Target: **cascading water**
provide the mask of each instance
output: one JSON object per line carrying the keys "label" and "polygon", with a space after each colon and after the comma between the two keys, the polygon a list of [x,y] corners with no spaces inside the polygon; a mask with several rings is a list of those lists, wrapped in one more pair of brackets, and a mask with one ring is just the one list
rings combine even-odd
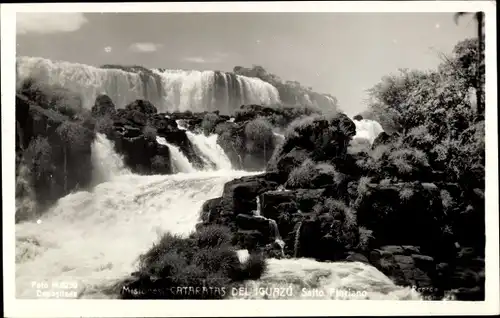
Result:
{"label": "cascading water", "polygon": [[294,246],[294,258],[297,258],[298,256],[298,252],[300,241],[300,236],[302,224],[302,222],[299,222],[297,226],[296,233],[295,231]]}
{"label": "cascading water", "polygon": [[92,145],[92,152],[91,157],[94,170],[94,180],[99,182],[102,181],[107,181],[116,176],[127,174],[131,173],[129,169],[124,165],[123,158],[114,151],[112,142],[104,135],[98,132]]}
{"label": "cascading water", "polygon": [[257,208],[254,212],[254,216],[257,217],[267,220],[269,222],[270,226],[273,230],[274,242],[279,246],[281,250],[281,254],[284,255],[284,251],[285,243],[282,239],[279,230],[278,226],[275,220],[273,219],[267,218],[261,215],[261,205],[259,196],[257,196],[256,199]]}
{"label": "cascading water", "polygon": [[213,111],[218,110],[222,113],[231,113],[244,104],[252,104],[271,105],[280,103],[279,94],[276,88],[270,84],[259,79],[242,76],[231,73],[220,72],[216,71],[195,71],[167,70],[163,71],[155,70],[155,73],[161,75],[164,91],[164,110],[169,111],[185,111],[189,110],[194,112]]}
{"label": "cascading water", "polygon": [[280,141],[284,140],[285,138],[286,137],[282,134],[275,132],[273,132],[274,135],[280,139]]}
{"label": "cascading water", "polygon": [[[131,174],[119,174],[88,191],[74,193],[62,198],[45,214],[37,221],[23,222],[16,225],[16,296],[23,298],[37,298],[37,290],[31,282],[53,282],[57,281],[78,282],[77,294],[82,297],[107,297],[98,291],[135,271],[134,263],[139,255],[147,251],[156,240],[160,232],[167,231],[184,235],[192,231],[199,220],[199,212],[202,205],[206,200],[221,195],[225,183],[235,178],[253,174],[239,171],[226,171],[222,172],[200,172],[187,174],[142,176]],[[113,147],[93,147],[94,158],[103,158],[113,152]],[[101,163],[115,172],[117,166],[113,160]]]}
{"label": "cascading water", "polygon": [[196,170],[188,159],[177,146],[171,144],[166,141],[165,138],[157,136],[156,139],[159,144],[164,145],[168,147],[170,152],[172,164],[173,167],[176,168],[177,172],[191,173],[196,172]]}
{"label": "cascading water", "polygon": [[353,140],[358,139],[366,139],[372,144],[378,135],[384,131],[381,124],[374,120],[362,119],[360,120],[353,120],[356,126],[356,134],[353,138]]}
{"label": "cascading water", "polygon": [[200,155],[203,160],[205,164],[205,170],[227,170],[232,170],[232,165],[230,160],[222,148],[217,142],[218,136],[217,134],[213,134],[206,136],[202,133],[194,133],[190,131],[186,128],[181,120],[176,120],[177,125],[180,130],[185,130],[188,138],[192,145],[199,151]]}
{"label": "cascading water", "polygon": [[83,100],[83,107],[89,109],[93,106],[96,98],[100,94],[105,94],[109,96],[118,108],[123,108],[128,104],[138,99],[148,100],[156,106],[159,112],[186,111],[198,112],[218,110],[222,113],[232,113],[243,104],[273,105],[280,103],[279,93],[275,87],[270,84],[259,79],[242,76],[231,73],[212,71],[150,70],[143,68],[125,68],[127,71],[113,67],[100,68],[82,64],[51,60],[35,57],[17,57],[16,64],[17,83],[19,87],[24,80],[31,78],[49,85],[58,85],[79,94]]}
{"label": "cascading water", "polygon": [[47,59],[35,57],[18,57],[16,61],[16,73],[18,86],[26,79],[31,78],[48,85],[58,85],[77,93],[81,96],[84,108],[89,109],[94,105],[95,100],[98,95],[103,93],[107,95],[111,98],[118,108],[122,108],[126,105],[138,99],[146,99],[156,105],[162,101],[162,88],[159,77],[157,79],[153,76],[148,76],[116,69],[104,69],[82,64],[59,61],[52,61]]}

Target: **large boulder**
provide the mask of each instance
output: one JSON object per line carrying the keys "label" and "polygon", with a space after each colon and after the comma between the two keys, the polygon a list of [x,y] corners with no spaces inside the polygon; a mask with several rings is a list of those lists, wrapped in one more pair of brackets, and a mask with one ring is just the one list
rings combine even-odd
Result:
{"label": "large boulder", "polygon": [[100,94],[102,95],[97,96],[94,105],[91,110],[93,116],[99,116],[114,115],[116,111],[115,105],[114,104],[110,97],[104,94]]}
{"label": "large boulder", "polygon": [[257,208],[257,197],[263,193],[277,188],[276,175],[268,173],[257,175],[247,176],[233,180],[225,184],[222,196],[206,201],[203,205],[201,211],[202,221],[210,223],[216,223],[223,224],[234,229],[234,217],[238,214],[249,215],[253,215]]}
{"label": "large boulder", "polygon": [[126,110],[131,111],[136,111],[140,113],[147,115],[145,116],[157,114],[157,110],[155,106],[150,102],[146,100],[140,100],[140,99],[128,104],[125,108]]}
{"label": "large boulder", "polygon": [[335,162],[336,158],[341,158],[346,155],[350,140],[356,134],[356,126],[352,120],[342,113],[338,113],[330,117],[320,116],[306,118],[289,129],[293,130],[288,133],[284,142],[276,151],[273,157],[268,164],[268,170],[277,171],[281,174],[283,178],[289,174],[292,170],[300,165],[305,159],[309,158],[316,162]]}
{"label": "large boulder", "polygon": [[263,193],[277,188],[278,184],[275,180],[275,176],[271,174],[260,174],[262,175],[248,176],[233,180],[225,184],[223,192],[223,197],[232,198],[233,205],[232,207],[235,212],[242,214],[252,214],[252,211],[257,210],[257,202],[256,198]]}

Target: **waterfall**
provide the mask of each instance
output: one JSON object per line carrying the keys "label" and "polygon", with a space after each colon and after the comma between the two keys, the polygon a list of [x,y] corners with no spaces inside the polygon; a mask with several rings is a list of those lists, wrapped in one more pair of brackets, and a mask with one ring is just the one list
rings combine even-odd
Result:
{"label": "waterfall", "polygon": [[[203,134],[195,134],[189,131],[185,132],[192,144],[200,150],[204,157],[208,158],[210,162],[214,163],[218,170],[232,170],[232,165],[230,160],[221,147],[217,142],[218,136],[217,134],[213,134],[207,137]],[[207,168],[211,167],[207,164]]]}
{"label": "waterfall", "polygon": [[165,138],[157,136],[156,139],[159,144],[164,145],[168,147],[170,152],[172,166],[178,171],[176,172],[191,173],[196,172],[196,170],[188,159],[177,146],[171,144],[166,141]]}
{"label": "waterfall", "polygon": [[261,80],[224,72],[215,71],[153,70],[157,74],[161,76],[163,91],[162,111],[170,112],[175,111],[185,111],[189,110],[193,112],[213,111],[218,110],[223,114],[231,114],[243,104],[250,104],[273,105],[280,102],[279,94],[276,88],[270,84]]}
{"label": "waterfall", "polygon": [[280,103],[279,93],[275,87],[270,84],[259,79],[242,76],[231,73],[212,71],[194,71],[149,69],[137,67],[107,66],[102,68],[82,64],[59,61],[54,61],[37,57],[17,57],[16,62],[17,85],[19,86],[25,79],[32,78],[49,85],[59,85],[80,95],[83,101],[83,107],[89,109],[93,106],[96,98],[100,94],[105,94],[109,96],[118,108],[123,108],[128,104],[138,99],[148,100],[156,106],[159,112],[187,111],[198,112],[219,110],[223,114],[231,114],[243,104],[273,105]]}
{"label": "waterfall", "polygon": [[294,248],[294,258],[297,258],[298,256],[298,252],[300,241],[300,233],[302,225],[302,221],[298,223],[297,229],[295,233]]}
{"label": "waterfall", "polygon": [[367,140],[372,144],[378,135],[384,131],[381,125],[377,121],[365,119],[360,120],[353,120],[356,126],[356,134],[353,138],[353,140],[358,139],[363,139]]}
{"label": "waterfall", "polygon": [[284,255],[284,252],[285,242],[283,241],[279,231],[278,225],[274,219],[267,218],[261,215],[261,204],[259,196],[256,197],[256,202],[257,206],[255,211],[254,209],[254,216],[259,218],[266,219],[269,223],[273,231],[272,235],[273,235],[274,242],[280,247],[282,255]]}
{"label": "waterfall", "polygon": [[82,99],[84,108],[89,109],[93,106],[96,98],[100,94],[105,94],[109,96],[118,108],[123,108],[128,104],[138,99],[146,99],[156,105],[162,101],[162,95],[160,79],[153,76],[142,73],[127,72],[119,69],[104,69],[82,64],[59,61],[52,61],[47,59],[34,57],[18,57],[16,60],[16,73],[17,77],[16,81],[18,86],[26,79],[31,78],[48,85],[58,85],[79,94]]}
{"label": "waterfall", "polygon": [[96,133],[95,139],[91,147],[92,151],[91,156],[94,172],[94,177],[95,181],[107,181],[116,176],[132,173],[126,168],[122,157],[114,151],[114,147],[111,141],[106,138],[106,136],[100,133]]}
{"label": "waterfall", "polygon": [[260,199],[258,195],[256,198],[256,204],[257,206],[255,212],[254,210],[254,215],[257,216],[262,217],[261,214],[261,208]]}
{"label": "waterfall", "polygon": [[282,238],[280,234],[279,229],[277,223],[274,219],[268,219],[272,229],[273,229],[274,242],[280,246],[282,256],[284,256],[284,251],[285,243]]}
{"label": "waterfall", "polygon": [[205,170],[213,170],[214,166],[218,170],[232,170],[232,165],[230,160],[222,148],[217,142],[218,136],[217,134],[213,134],[209,136],[206,136],[202,133],[196,134],[188,130],[183,124],[182,120],[176,120],[177,125],[180,130],[185,130],[188,138],[191,143],[198,151],[205,164]]}

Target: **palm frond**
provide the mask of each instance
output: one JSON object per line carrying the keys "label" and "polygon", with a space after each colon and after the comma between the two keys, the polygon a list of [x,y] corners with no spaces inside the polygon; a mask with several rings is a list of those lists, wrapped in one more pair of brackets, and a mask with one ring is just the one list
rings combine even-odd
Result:
{"label": "palm frond", "polygon": [[455,24],[459,24],[458,23],[459,18],[470,13],[466,12],[457,12],[456,14],[455,12],[454,19]]}

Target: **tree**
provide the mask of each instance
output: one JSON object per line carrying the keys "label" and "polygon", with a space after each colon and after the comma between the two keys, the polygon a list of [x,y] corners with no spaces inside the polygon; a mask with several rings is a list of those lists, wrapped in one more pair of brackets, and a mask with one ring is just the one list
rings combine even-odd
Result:
{"label": "tree", "polygon": [[86,129],[82,126],[75,122],[65,121],[56,129],[56,133],[60,138],[62,142],[63,151],[64,159],[64,190],[66,193],[68,189],[67,184],[67,174],[68,152],[75,152],[79,151],[85,147]]}
{"label": "tree", "polygon": [[274,143],[274,135],[271,124],[264,118],[256,118],[246,124],[245,129],[246,145],[248,152],[254,153],[259,151],[263,151],[265,158],[267,150],[273,147]]}
{"label": "tree", "polygon": [[51,173],[52,165],[51,156],[52,158],[52,148],[48,141],[46,137],[39,136],[33,139],[32,139],[24,153],[24,159],[36,180],[38,180]]}
{"label": "tree", "polygon": [[[476,55],[477,61],[477,65],[482,65],[484,46],[483,32],[484,24],[484,12],[469,13],[465,12],[457,12],[454,17],[455,23],[459,24],[458,23],[459,18],[465,15],[474,14],[475,19],[477,23],[477,36],[479,44],[478,43],[479,48]],[[476,77],[478,78],[476,88],[475,86],[476,91],[477,113],[477,119],[481,121],[484,116],[484,102],[482,98],[483,94],[483,82],[480,77],[482,76],[479,66],[477,69]]]}

